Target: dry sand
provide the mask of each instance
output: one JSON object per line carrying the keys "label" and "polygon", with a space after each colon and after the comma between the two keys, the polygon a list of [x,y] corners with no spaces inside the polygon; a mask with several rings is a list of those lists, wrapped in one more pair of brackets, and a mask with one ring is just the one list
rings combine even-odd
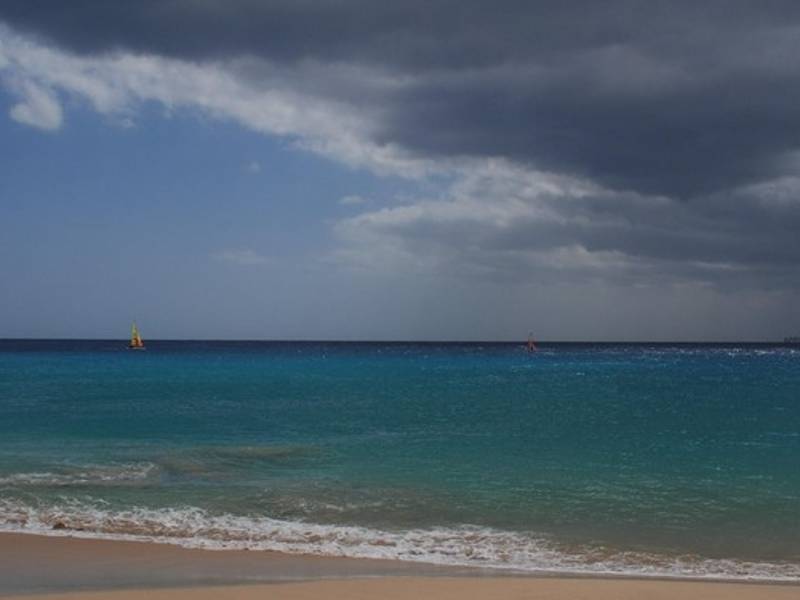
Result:
{"label": "dry sand", "polygon": [[693,600],[798,600],[800,589],[794,586],[673,581],[588,579],[525,578],[421,577],[386,577],[374,579],[356,579],[258,585],[102,591],[33,596],[18,596],[19,600],[97,600],[101,599],[118,600],[216,600],[222,598],[234,600],[276,599],[287,600],[338,599],[357,600],[419,600],[425,598],[435,598],[439,600],[517,599],[558,600]]}

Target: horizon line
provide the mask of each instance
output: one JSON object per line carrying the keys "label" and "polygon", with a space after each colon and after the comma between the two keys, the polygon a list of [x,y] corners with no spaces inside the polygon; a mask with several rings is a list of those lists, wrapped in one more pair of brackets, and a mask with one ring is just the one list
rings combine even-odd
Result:
{"label": "horizon line", "polygon": [[[526,338],[510,339],[366,339],[300,338],[169,338],[147,338],[147,343],[170,342],[212,342],[277,343],[303,343],[376,344],[380,343],[393,344],[526,344]],[[710,344],[792,344],[789,340],[795,336],[788,336],[782,339],[738,340],[726,339],[684,340],[643,339],[633,340],[593,339],[579,340],[535,339],[536,344]],[[0,337],[0,342],[15,341],[69,341],[124,342],[129,338],[81,337]]]}

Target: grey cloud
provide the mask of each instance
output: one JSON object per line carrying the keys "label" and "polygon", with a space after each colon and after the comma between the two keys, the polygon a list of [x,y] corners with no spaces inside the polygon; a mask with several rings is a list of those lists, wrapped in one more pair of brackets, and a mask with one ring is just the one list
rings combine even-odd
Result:
{"label": "grey cloud", "polygon": [[[376,90],[333,77],[297,85],[323,87],[317,93],[338,97],[382,116],[373,134],[378,142],[393,143],[426,157],[500,156],[539,168],[581,175],[620,189],[690,198],[781,175],[782,157],[797,149],[800,132],[800,75],[794,65],[800,46],[800,5],[793,2],[712,1],[708,2],[487,2],[469,1],[409,2],[393,5],[364,1],[334,2],[277,2],[208,0],[160,2],[7,0],[0,5],[0,17],[15,27],[40,34],[78,52],[91,53],[127,49],[198,60],[252,56],[291,66],[310,60],[340,68],[343,63],[367,67],[405,84]],[[257,80],[258,68],[249,73]]]}
{"label": "grey cloud", "polygon": [[404,264],[419,265],[425,270],[522,282],[580,281],[598,279],[625,285],[651,284],[707,284],[722,288],[800,289],[800,180],[790,179],[772,183],[767,191],[761,186],[742,188],[729,193],[701,197],[690,203],[630,193],[611,193],[601,190],[568,196],[531,189],[527,176],[515,180],[514,175],[496,176],[492,178],[479,178],[449,196],[415,205],[366,213],[343,222],[338,231],[352,252],[374,255],[383,249],[385,263],[400,255]]}
{"label": "grey cloud", "polygon": [[771,1],[711,0],[701,3],[677,0],[615,0],[611,2],[506,0],[489,5],[481,0],[412,0],[394,5],[363,0],[185,0],[128,2],[124,0],[73,0],[67,3],[44,0],[5,0],[0,8],[1,16],[16,26],[43,33],[78,51],[93,52],[121,47],[193,58],[248,54],[293,60],[310,56],[424,68],[450,66],[469,68],[537,57],[552,63],[568,54],[623,44],[640,44],[659,48],[665,53],[710,41],[715,45],[730,34],[743,35],[766,28],[785,27],[800,15],[800,8],[789,0]]}
{"label": "grey cloud", "polygon": [[[308,2],[304,1],[206,0],[159,2],[6,0],[0,4],[0,18],[18,30],[31,32],[77,53],[93,54],[123,50],[164,55],[199,63],[220,59],[252,87],[275,85],[344,106],[365,120],[364,132],[378,145],[396,145],[416,158],[436,160],[499,158],[532,170],[547,171],[598,184],[598,191],[586,194],[520,197],[519,202],[545,211],[508,216],[509,222],[493,222],[494,214],[432,214],[422,205],[417,215],[368,213],[344,222],[339,230],[351,244],[349,258],[357,254],[360,234],[402,256],[426,263],[437,259],[441,269],[523,279],[532,270],[587,277],[592,273],[613,274],[621,281],[687,280],[726,285],[797,287],[800,256],[800,187],[796,179],[800,146],[800,3],[785,1],[719,1],[503,2],[461,1],[382,3],[367,1]],[[496,203],[501,211],[520,190],[502,187],[502,174],[485,189],[467,191],[472,207]],[[438,205],[458,202],[457,194]],[[355,223],[366,232],[354,234]]]}

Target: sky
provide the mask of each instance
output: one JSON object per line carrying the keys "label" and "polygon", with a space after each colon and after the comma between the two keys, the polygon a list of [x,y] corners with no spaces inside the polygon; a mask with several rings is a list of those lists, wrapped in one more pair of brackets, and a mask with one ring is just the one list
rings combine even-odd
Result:
{"label": "sky", "polygon": [[800,4],[786,1],[450,1],[402,2],[338,1],[172,0],[167,2],[2,0],[0,15],[0,337],[125,337],[134,318],[147,339],[524,340],[531,331],[540,340],[770,341],[800,332]]}

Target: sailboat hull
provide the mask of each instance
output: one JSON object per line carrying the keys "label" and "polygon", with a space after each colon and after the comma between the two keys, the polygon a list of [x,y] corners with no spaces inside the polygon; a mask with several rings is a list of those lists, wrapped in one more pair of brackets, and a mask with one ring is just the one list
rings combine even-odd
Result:
{"label": "sailboat hull", "polygon": [[132,324],[130,341],[127,349],[136,350],[144,350],[145,348],[141,337],[135,323]]}

